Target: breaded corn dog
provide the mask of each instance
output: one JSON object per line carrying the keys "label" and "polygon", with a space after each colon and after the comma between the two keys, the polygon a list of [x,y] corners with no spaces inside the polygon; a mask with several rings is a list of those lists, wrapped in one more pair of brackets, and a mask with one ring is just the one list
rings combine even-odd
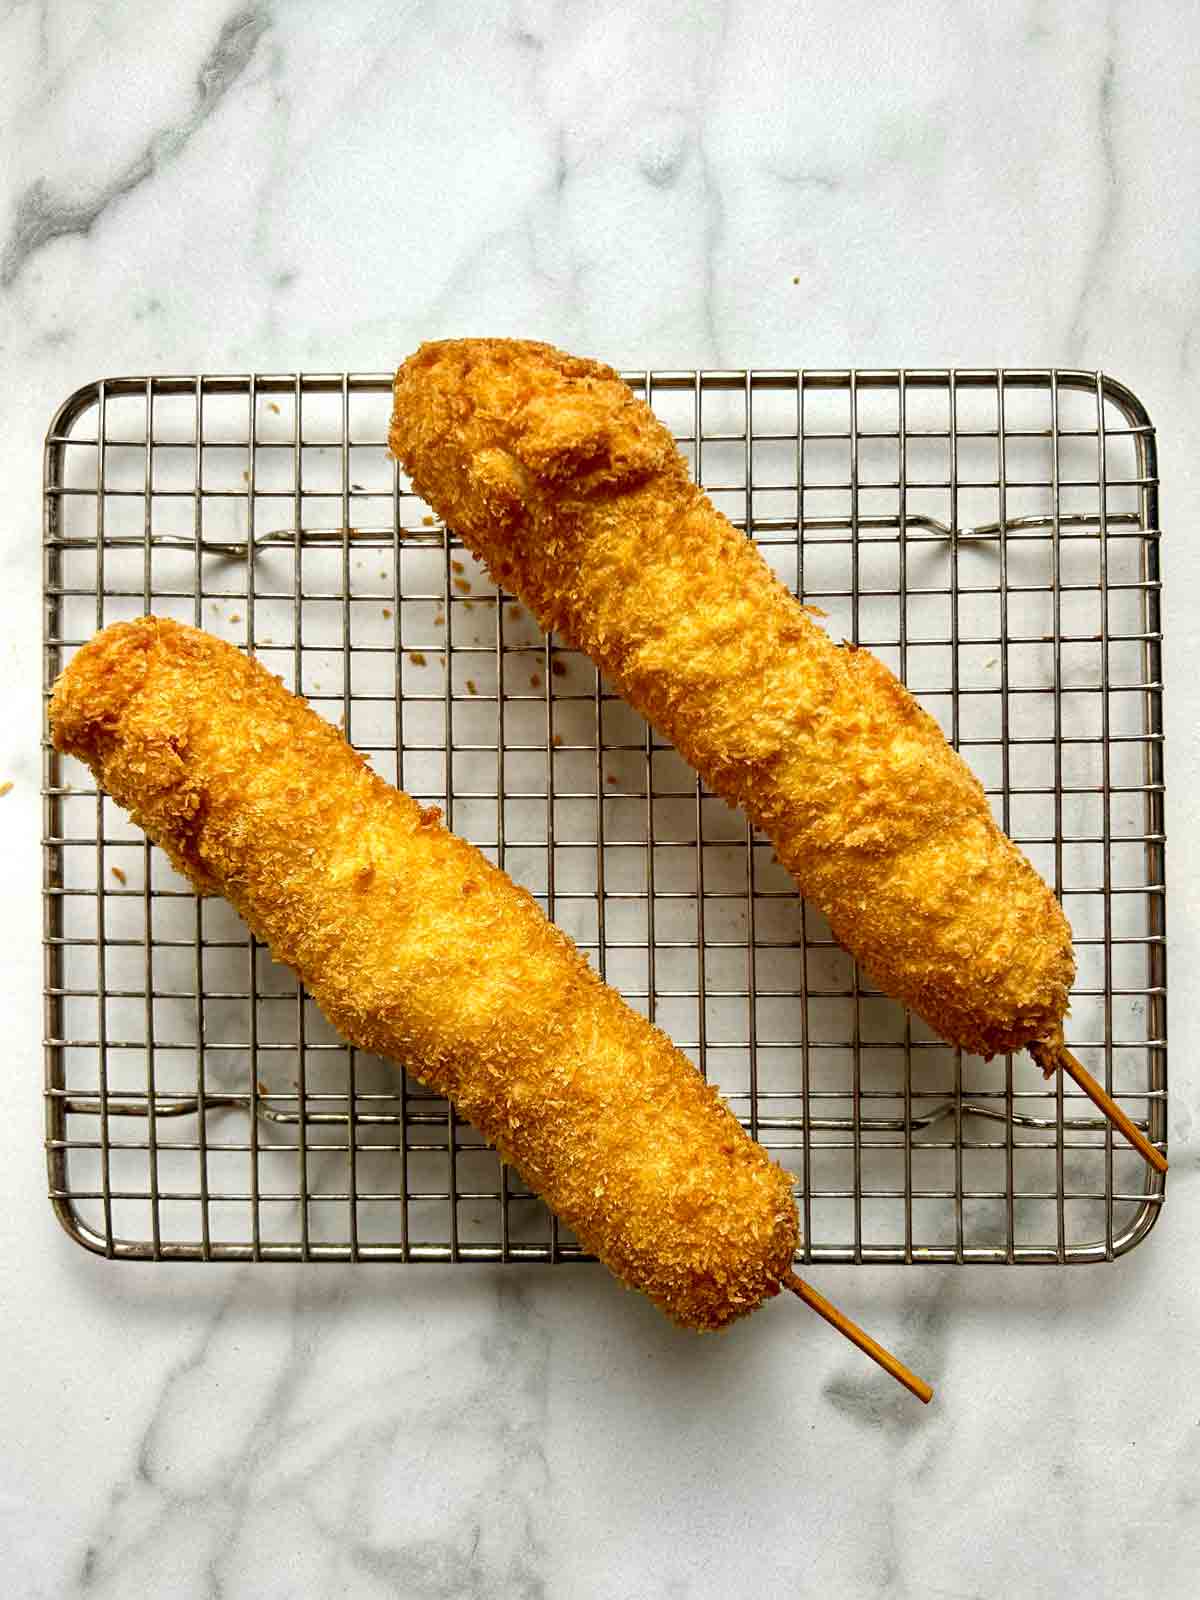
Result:
{"label": "breaded corn dog", "polygon": [[671,434],[611,369],[533,342],[478,339],[425,344],[396,374],[390,444],[417,490],[486,564],[498,584],[523,598],[542,625],[588,653],[625,698],[673,743],[716,793],[745,809],[808,898],[826,913],[835,935],[886,992],[908,1005],[949,1041],[986,1056],[1028,1045],[1045,1065],[1056,1060],[1074,967],[1070,930],[1053,894],[992,818],[982,786],[897,678],[867,650],[836,646],[774,576],[756,548],[694,486]]}
{"label": "breaded corn dog", "polygon": [[394,1059],[455,1103],[617,1276],[643,1291],[677,1323],[700,1330],[720,1328],[777,1293],[798,1241],[797,1217],[788,1177],[746,1133],[726,1105],[670,1040],[597,978],[570,940],[547,920],[533,898],[415,801],[378,778],[337,732],[256,663],[222,641],[171,621],[148,618],[107,628],[77,653],[56,684],[50,712],[55,745],[87,762],[100,782],[202,892],[224,893],[279,960],[294,968],[333,1025],[354,1044]]}

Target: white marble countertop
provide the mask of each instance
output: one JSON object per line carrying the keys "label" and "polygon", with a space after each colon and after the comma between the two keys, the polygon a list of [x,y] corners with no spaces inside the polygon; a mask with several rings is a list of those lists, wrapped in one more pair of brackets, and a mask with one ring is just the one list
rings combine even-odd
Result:
{"label": "white marble countertop", "polygon": [[[1200,1481],[1200,1248],[1192,1231],[1198,1165],[1195,982],[1200,946],[1188,902],[1200,857],[1194,634],[1197,600],[1200,135],[1195,108],[1200,19],[1168,0],[1131,7],[1048,4],[850,8],[841,3],[364,4],[339,7],[8,0],[0,9],[0,477],[6,492],[0,546],[8,625],[0,643],[3,950],[7,1085],[0,1139],[0,1549],[11,1596],[988,1596],[1193,1594]],[[1160,429],[1164,528],[1173,1045],[1170,1201],[1148,1243],[1110,1269],[831,1269],[812,1276],[938,1385],[937,1404],[922,1410],[796,1307],[755,1317],[718,1341],[686,1338],[596,1268],[117,1267],[85,1255],[59,1231],[45,1199],[40,1100],[39,621],[40,438],[56,402],[84,380],[121,371],[385,369],[426,337],[472,332],[532,334],[623,365],[1078,364],[1112,371],[1141,393]]]}

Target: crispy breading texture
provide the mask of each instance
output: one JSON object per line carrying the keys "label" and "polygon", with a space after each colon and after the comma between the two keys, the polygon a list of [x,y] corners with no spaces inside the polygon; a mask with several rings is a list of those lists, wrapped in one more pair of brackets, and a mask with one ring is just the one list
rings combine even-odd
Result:
{"label": "crispy breading texture", "polygon": [[487,565],[496,582],[525,600],[542,624],[588,653],[629,702],[672,742],[718,795],[746,809],[808,898],[825,912],[836,936],[886,992],[907,1004],[950,1041],[987,1056],[1035,1042],[1053,1058],[1075,969],[1069,926],[1051,891],[992,819],[982,786],[897,678],[867,650],[836,646],[775,577],[757,549],[694,486],[671,434],[610,368],[534,342],[470,339],[425,344],[396,374],[390,444],[419,492]]}
{"label": "crispy breading texture", "polygon": [[232,645],[174,622],[150,617],[104,629],[77,654],[57,682],[50,711],[55,746],[88,762],[98,780],[203,893],[224,893],[278,960],[293,967],[334,1026],[356,1046],[395,1059],[455,1104],[613,1271],[688,1328],[718,1329],[775,1294],[798,1241],[797,1217],[788,1175],[758,1146],[685,1056],[595,975],[570,940],[547,920],[533,898],[410,797],[385,783],[328,723]]}

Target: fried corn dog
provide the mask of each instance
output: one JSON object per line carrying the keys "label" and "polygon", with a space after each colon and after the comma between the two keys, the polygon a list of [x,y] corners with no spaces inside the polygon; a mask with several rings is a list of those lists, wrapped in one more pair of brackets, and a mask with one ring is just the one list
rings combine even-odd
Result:
{"label": "fried corn dog", "polygon": [[146,618],[105,628],[75,656],[56,684],[49,714],[55,746],[79,758],[202,893],[224,893],[278,960],[293,968],[333,1025],[354,1045],[396,1060],[457,1106],[621,1280],[642,1290],[676,1322],[700,1330],[720,1328],[777,1293],[797,1245],[798,1225],[789,1181],[682,1053],[596,976],[568,937],[550,923],[530,895],[408,796],[383,781],[331,726],[260,666],[223,641],[172,621]]}
{"label": "fried corn dog", "polygon": [[713,791],[746,810],[805,895],[826,914],[835,936],[885,992],[902,1001],[951,1042],[985,1056],[1029,1046],[1045,1066],[1056,1059],[1075,966],[1069,926],[1050,889],[992,819],[983,787],[898,679],[868,650],[836,645],[772,573],[756,547],[693,484],[671,434],[610,368],[531,341],[468,339],[423,345],[397,372],[389,443],[417,490],[485,563],[497,584],[523,598],[542,624],[588,654],[627,700],[679,749]]}

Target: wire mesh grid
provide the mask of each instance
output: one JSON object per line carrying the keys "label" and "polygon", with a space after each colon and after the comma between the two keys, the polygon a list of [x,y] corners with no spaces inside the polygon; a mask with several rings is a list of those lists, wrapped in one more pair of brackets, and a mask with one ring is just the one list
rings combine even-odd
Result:
{"label": "wire mesh grid", "polygon": [[[948,1047],[860,973],[757,836],[605,684],[587,660],[539,630],[417,499],[386,452],[390,374],[122,377],[80,389],[53,419],[45,450],[45,688],[97,627],[152,611],[197,624],[250,650],[344,730],[380,773],[430,804],[526,887],[635,1006],[663,1025],[796,1178],[806,1261],[1064,1262],[1111,1259],[1143,1238],[1155,1221],[1164,1186],[1078,1095],[1019,1057],[984,1062]],[[1166,1058],[1158,516],[1154,431],[1138,398],[1103,374],[1047,370],[647,372],[625,375],[675,433],[699,481],[834,635],[871,648],[904,678],[983,779],[997,816],[1059,893],[1075,931],[1079,968],[1068,1032],[1073,1048],[1157,1141],[1166,1137]],[[50,1198],[72,1237],[111,1258],[562,1261],[580,1247],[449,1106],[389,1065],[349,1048],[222,900],[199,900],[77,762],[45,753],[46,1127]]]}

